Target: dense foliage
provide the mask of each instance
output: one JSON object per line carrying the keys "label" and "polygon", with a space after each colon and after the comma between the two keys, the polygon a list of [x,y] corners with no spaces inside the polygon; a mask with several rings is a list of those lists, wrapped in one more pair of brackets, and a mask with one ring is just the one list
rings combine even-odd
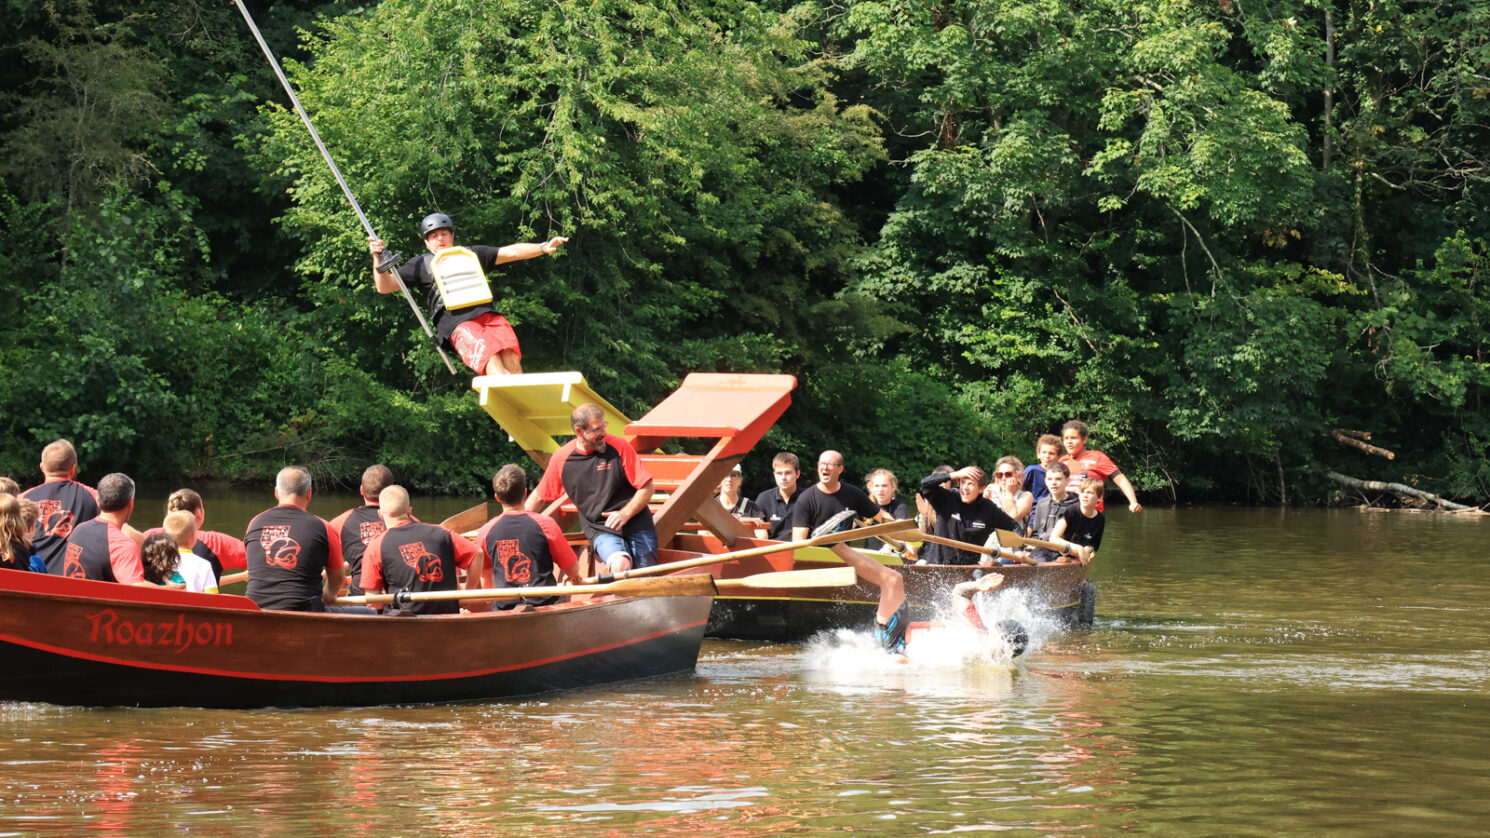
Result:
{"label": "dense foliage", "polygon": [[[1286,0],[1266,5],[1176,0],[981,0],[841,2],[618,0],[387,0],[377,3],[249,2],[376,231],[407,256],[423,251],[414,224],[432,208],[455,216],[458,242],[498,244],[571,236],[560,257],[506,265],[494,277],[500,309],[517,325],[528,370],[577,369],[622,409],[638,415],[691,370],[788,371],[800,379],[793,407],[752,460],[759,477],[774,450],[843,449],[852,475],[886,464],[909,480],[937,464],[1031,455],[1034,437],[1079,417],[1150,498],[1304,502],[1330,497],[1327,470],[1400,482],[1476,503],[1490,496],[1487,327],[1490,224],[1483,195],[1490,154],[1490,9],[1482,5]],[[497,464],[520,456],[443,366],[401,298],[374,294],[362,228],[231,3],[60,1],[9,5],[0,136],[0,231],[11,258],[0,368],[4,471],[30,477],[39,445],[60,435],[75,440],[90,474],[120,467],[139,476],[259,478],[286,462],[309,462],[324,479],[342,482],[379,459],[422,488],[473,493]],[[1397,460],[1372,459],[1329,438],[1337,427],[1368,430]]]}

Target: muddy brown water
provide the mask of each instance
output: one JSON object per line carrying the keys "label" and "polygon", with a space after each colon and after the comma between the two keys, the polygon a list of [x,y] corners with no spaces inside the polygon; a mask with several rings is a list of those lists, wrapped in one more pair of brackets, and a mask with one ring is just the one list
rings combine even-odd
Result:
{"label": "muddy brown water", "polygon": [[[984,658],[954,638],[906,665],[891,664],[855,635],[822,637],[800,646],[707,641],[696,674],[509,703],[312,710],[84,709],[20,703],[0,703],[0,835],[517,836],[1031,835],[1483,835],[1490,812],[1490,521],[1429,515],[1201,508],[1111,513],[1106,546],[1092,569],[1101,593],[1093,631],[1064,631],[1033,621],[1034,649],[1016,662]],[[268,500],[241,492],[208,496],[209,527],[237,532]],[[476,501],[415,498],[416,515],[436,521]],[[312,507],[329,518],[353,501],[327,495]]]}

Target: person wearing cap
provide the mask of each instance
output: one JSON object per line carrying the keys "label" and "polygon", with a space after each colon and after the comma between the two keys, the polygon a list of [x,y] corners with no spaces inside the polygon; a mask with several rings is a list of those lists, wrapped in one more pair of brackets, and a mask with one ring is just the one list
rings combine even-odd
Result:
{"label": "person wearing cap", "polygon": [[743,483],[743,474],[741,466],[737,463],[721,482],[717,499],[720,504],[735,517],[759,522],[764,526],[763,516],[760,508],[754,501],[740,494]]}
{"label": "person wearing cap", "polygon": [[[516,335],[508,321],[488,302],[453,311],[446,310],[434,279],[431,256],[454,246],[452,219],[444,213],[432,213],[421,220],[420,231],[430,255],[409,260],[397,269],[397,278],[392,271],[378,271],[386,244],[375,238],[369,239],[376,289],[383,294],[400,291],[398,277],[412,291],[423,291],[439,342],[448,342],[466,365],[479,375],[521,374],[521,352]],[[541,243],[516,243],[501,247],[474,245],[467,248],[476,255],[483,271],[489,272],[498,265],[553,254],[569,238],[557,236]]]}

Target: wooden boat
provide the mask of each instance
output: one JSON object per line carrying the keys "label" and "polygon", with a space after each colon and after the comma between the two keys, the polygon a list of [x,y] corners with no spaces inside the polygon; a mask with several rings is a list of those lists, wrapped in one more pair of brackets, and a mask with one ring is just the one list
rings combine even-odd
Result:
{"label": "wooden boat", "polygon": [[519,614],[505,612],[441,616],[393,617],[263,611],[243,596],[186,593],[0,569],[0,699],[94,706],[130,705],[235,708],[270,706],[358,706],[512,698],[691,671],[698,657],[711,604],[708,596],[618,598],[558,605]]}
{"label": "wooden boat", "polygon": [[[878,589],[863,582],[847,588],[784,591],[754,590],[747,595],[717,596],[709,619],[708,636],[721,638],[797,642],[820,632],[840,628],[869,629],[878,603]],[[1095,604],[1095,588],[1089,578],[1089,567],[1080,564],[1004,565],[995,569],[1006,577],[999,595],[1025,596],[1043,614],[1072,625],[1090,625]],[[868,553],[903,574],[912,621],[931,620],[951,587],[989,569],[963,565],[903,565],[896,556]],[[817,547],[721,563],[721,579],[770,571],[842,566],[842,561],[829,549]],[[724,552],[724,545],[708,533],[679,537],[677,544],[698,552]],[[728,549],[747,549],[753,545],[740,538]],[[761,546],[772,542],[754,539]]]}
{"label": "wooden boat", "polygon": [[[690,374],[675,392],[637,421],[630,420],[590,390],[579,372],[479,377],[472,381],[484,408],[541,466],[572,434],[568,412],[587,401],[601,406],[610,425],[631,441],[654,477],[660,503],[653,505],[660,543],[687,552],[719,554],[774,543],[759,538],[712,499],[720,481],[763,436],[788,407],[796,379],[787,375]],[[795,643],[825,629],[869,627],[878,601],[877,589],[861,583],[852,587],[816,590],[764,591],[717,596],[708,624],[708,636]],[[1000,566],[1007,578],[1005,590],[1032,593],[1049,614],[1071,623],[1090,624],[1096,594],[1083,565]],[[955,584],[973,578],[977,566],[903,565],[898,557],[870,554],[903,573],[914,620],[928,619],[939,599]],[[793,551],[783,544],[783,552],[720,564],[719,578],[739,578],[757,573],[842,566],[842,561],[826,547]],[[562,521],[573,521],[573,506],[563,498],[544,511]],[[689,440],[685,447],[705,454],[667,454],[660,449],[668,440]]]}

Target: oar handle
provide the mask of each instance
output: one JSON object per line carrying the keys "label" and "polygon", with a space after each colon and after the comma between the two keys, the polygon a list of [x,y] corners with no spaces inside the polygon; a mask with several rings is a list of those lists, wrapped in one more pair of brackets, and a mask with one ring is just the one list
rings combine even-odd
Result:
{"label": "oar handle", "polygon": [[924,541],[991,556],[1005,558],[1027,564],[1038,564],[1038,561],[1013,551],[969,543],[930,534],[922,533],[919,537]]}

